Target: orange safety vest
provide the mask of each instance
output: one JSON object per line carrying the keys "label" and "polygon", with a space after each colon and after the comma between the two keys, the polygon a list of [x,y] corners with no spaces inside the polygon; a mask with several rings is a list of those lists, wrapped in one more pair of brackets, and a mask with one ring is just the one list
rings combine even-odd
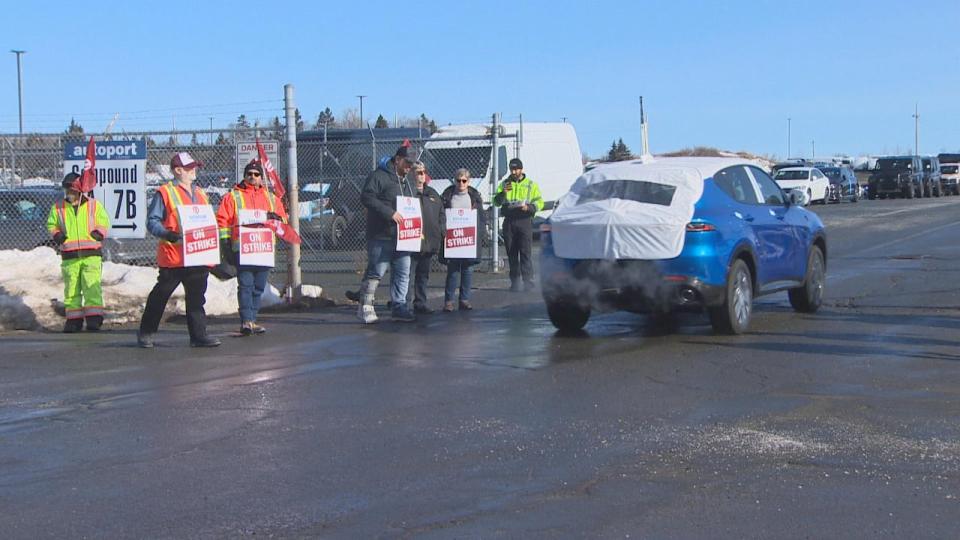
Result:
{"label": "orange safety vest", "polygon": [[233,250],[238,252],[239,232],[239,209],[262,210],[276,213],[281,217],[283,223],[287,223],[287,216],[282,202],[278,201],[275,195],[265,188],[255,189],[244,184],[240,184],[231,190],[229,197],[224,197],[217,212],[218,226],[221,240],[230,239]]}
{"label": "orange safety vest", "polygon": [[[185,202],[180,191],[173,182],[169,182],[156,191],[162,200],[166,210],[162,225],[168,230],[181,233],[177,208],[191,202]],[[157,263],[160,268],[174,268],[183,267],[182,239],[174,244],[160,237],[157,247]],[[206,194],[202,189],[195,186],[191,186],[195,204],[210,204]]]}

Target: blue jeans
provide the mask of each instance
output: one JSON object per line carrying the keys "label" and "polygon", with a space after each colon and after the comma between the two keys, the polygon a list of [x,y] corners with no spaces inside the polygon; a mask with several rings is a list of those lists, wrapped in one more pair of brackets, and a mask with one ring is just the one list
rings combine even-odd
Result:
{"label": "blue jeans", "polygon": [[238,282],[237,295],[241,322],[255,322],[260,308],[261,298],[266,286],[271,267],[249,266],[238,266],[237,278]]}
{"label": "blue jeans", "polygon": [[389,267],[391,271],[391,300],[394,306],[405,306],[409,284],[410,262],[410,253],[395,251],[396,239],[385,240],[369,239],[367,243],[368,262],[364,276],[364,283],[361,287],[361,294],[373,295],[377,286]]}
{"label": "blue jeans", "polygon": [[456,295],[458,286],[460,290],[459,300],[462,302],[469,301],[472,282],[473,260],[467,259],[449,259],[447,262],[447,273],[445,291],[445,302],[453,302]]}

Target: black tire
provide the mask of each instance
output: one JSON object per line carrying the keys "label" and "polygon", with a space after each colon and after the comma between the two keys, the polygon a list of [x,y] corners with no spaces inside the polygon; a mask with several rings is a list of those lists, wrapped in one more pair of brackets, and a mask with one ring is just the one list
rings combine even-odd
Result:
{"label": "black tire", "polygon": [[909,186],[905,192],[904,197],[908,199],[913,199],[915,195],[915,191],[913,187],[914,186]]}
{"label": "black tire", "polygon": [[937,198],[941,197],[941,189],[938,184],[937,186],[934,186],[933,191],[933,196]]}
{"label": "black tire", "polygon": [[325,234],[326,245],[330,249],[337,249],[343,246],[347,223],[344,217],[340,216],[335,216],[327,227]]}
{"label": "black tire", "polygon": [[877,194],[872,192],[869,192],[868,195],[868,199],[870,200],[874,200],[877,198]]}
{"label": "black tire", "polygon": [[588,320],[590,315],[590,308],[582,306],[574,302],[561,300],[557,301],[551,301],[547,300],[546,304],[548,315],[552,323],[560,332],[567,333],[577,332],[582,329]]}
{"label": "black tire", "polygon": [[708,313],[711,324],[714,330],[719,333],[734,335],[741,334],[747,330],[752,313],[753,290],[751,273],[746,263],[742,259],[738,259],[733,262],[728,273],[725,294],[724,303],[720,306],[708,308]]}
{"label": "black tire", "polygon": [[822,304],[823,292],[825,284],[825,278],[826,268],[822,253],[819,247],[813,246],[810,251],[808,258],[808,263],[803,286],[788,290],[789,302],[795,311],[803,313],[815,313]]}

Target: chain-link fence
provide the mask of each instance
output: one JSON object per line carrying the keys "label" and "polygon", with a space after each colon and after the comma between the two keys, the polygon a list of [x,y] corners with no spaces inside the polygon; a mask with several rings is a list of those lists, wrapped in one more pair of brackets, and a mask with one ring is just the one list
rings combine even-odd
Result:
{"label": "chain-link fence", "polygon": [[[417,128],[391,128],[387,129],[335,129],[304,131],[297,135],[298,205],[302,243],[300,263],[305,283],[322,282],[322,274],[334,272],[360,272],[366,263],[365,237],[366,212],[359,200],[365,177],[393,154],[399,146],[408,140],[427,167],[432,187],[442,194],[458,168],[470,170],[473,184],[490,204],[492,179],[506,175],[508,134],[499,134],[498,150],[494,156],[493,133],[461,138],[439,138]],[[0,137],[0,249],[29,249],[50,243],[44,224],[51,205],[63,196],[59,186],[64,173],[64,147],[87,142],[89,135],[33,134]],[[232,129],[177,132],[150,132],[115,135],[93,134],[97,141],[140,140],[146,142],[145,191],[148,202],[158,187],[170,179],[169,160],[176,152],[188,152],[203,163],[196,182],[207,191],[214,206],[238,179],[238,143],[256,139],[279,143],[276,164],[282,178],[288,178],[287,147],[282,130]],[[147,233],[143,239],[108,239],[104,244],[104,260],[141,265],[155,265],[156,240]],[[287,265],[286,247],[281,243],[277,256],[277,269],[282,272]],[[484,241],[487,246],[494,231],[487,229]],[[490,259],[490,250],[485,249],[483,258]]]}

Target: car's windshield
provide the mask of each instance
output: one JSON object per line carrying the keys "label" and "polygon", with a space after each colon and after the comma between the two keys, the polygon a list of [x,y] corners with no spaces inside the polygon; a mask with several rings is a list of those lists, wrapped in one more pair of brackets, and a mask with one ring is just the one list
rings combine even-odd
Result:
{"label": "car's windshield", "polygon": [[886,158],[877,160],[876,170],[907,170],[912,168],[912,159],[904,159]]}
{"label": "car's windshield", "polygon": [[819,170],[823,173],[823,174],[832,179],[840,179],[842,175],[840,169],[836,168],[823,168]]}
{"label": "car's windshield", "polygon": [[946,166],[942,166],[941,171],[942,173],[951,174],[956,174],[958,171],[958,166],[956,165],[944,165]]}
{"label": "car's windshield", "polygon": [[677,186],[667,185],[644,181],[628,180],[609,180],[587,186],[580,194],[577,204],[582,204],[590,202],[612,199],[619,199],[666,206],[670,206]]}
{"label": "car's windshield", "polygon": [[782,170],[778,171],[774,179],[777,180],[804,180],[808,179],[809,175],[809,171],[803,170]]}

